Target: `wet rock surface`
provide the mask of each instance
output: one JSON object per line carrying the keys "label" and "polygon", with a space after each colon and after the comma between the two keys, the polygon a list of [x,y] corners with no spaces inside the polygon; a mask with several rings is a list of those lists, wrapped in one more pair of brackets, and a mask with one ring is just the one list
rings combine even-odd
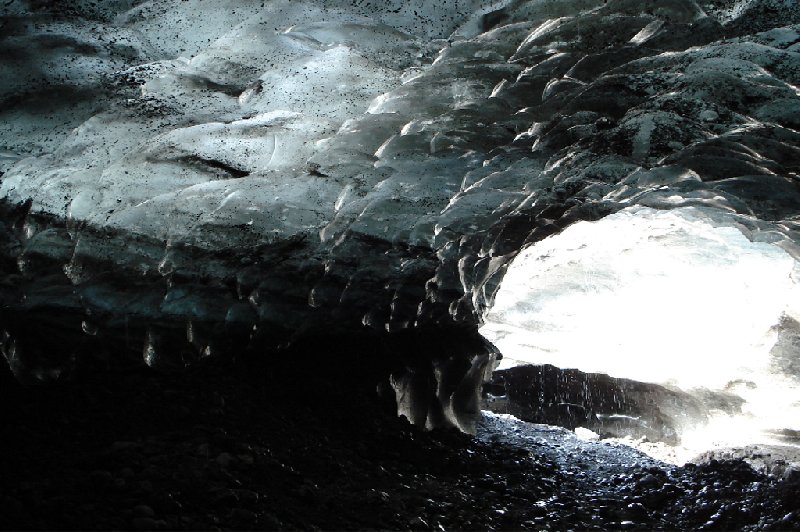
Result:
{"label": "wet rock surface", "polygon": [[494,412],[511,414],[524,421],[562,426],[571,429],[582,427],[592,430],[602,437],[630,437],[675,444],[679,442],[681,430],[707,421],[710,412],[736,413],[741,409],[742,399],[733,394],[695,390],[692,395],[678,388],[612,377],[604,374],[588,373],[573,369],[563,369],[550,365],[523,365],[494,372],[490,383],[484,386],[487,396],[484,407]]}
{"label": "wet rock surface", "polygon": [[716,461],[697,466],[676,467],[660,463],[624,445],[582,441],[566,429],[526,423],[512,417],[487,413],[475,439],[456,431],[422,431],[381,407],[373,391],[337,373],[343,386],[278,362],[268,372],[262,364],[222,366],[219,361],[205,360],[184,373],[157,373],[149,369],[136,373],[104,375],[101,382],[88,375],[56,388],[3,386],[0,407],[3,425],[0,528],[7,529],[109,529],[142,530],[207,529],[551,529],[582,528],[781,529],[800,528],[797,514],[800,486],[797,476],[770,477],[757,473],[740,460]]}

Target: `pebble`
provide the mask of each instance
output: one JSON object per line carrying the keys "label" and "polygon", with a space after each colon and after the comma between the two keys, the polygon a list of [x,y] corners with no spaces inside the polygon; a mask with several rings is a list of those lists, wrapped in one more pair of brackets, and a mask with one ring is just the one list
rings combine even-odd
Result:
{"label": "pebble", "polygon": [[640,503],[630,503],[626,508],[628,515],[635,518],[642,518],[648,515],[647,509]]}
{"label": "pebble", "polygon": [[155,512],[150,506],[144,505],[138,505],[133,509],[133,513],[135,517],[151,518],[155,516]]}
{"label": "pebble", "polygon": [[218,507],[229,507],[238,505],[239,501],[239,498],[234,490],[230,489],[217,489],[211,490],[212,500],[213,504]]}
{"label": "pebble", "polygon": [[259,501],[260,497],[257,492],[245,489],[236,489],[238,490],[233,490],[239,502],[242,506],[251,508],[257,505]]}
{"label": "pebble", "polygon": [[411,520],[410,527],[423,527],[427,529],[431,528],[430,527],[428,523],[421,517],[417,517]]}
{"label": "pebble", "polygon": [[148,517],[140,517],[133,519],[133,527],[137,530],[143,530],[141,531],[150,530],[155,530],[159,528],[159,522],[152,518]]}
{"label": "pebble", "polygon": [[783,473],[782,478],[785,482],[800,482],[800,464],[793,464],[788,466]]}
{"label": "pebble", "polygon": [[115,441],[111,446],[113,451],[123,451],[137,448],[139,445],[138,443],[129,441]]}
{"label": "pebble", "polygon": [[234,508],[230,513],[229,518],[232,523],[239,525],[251,525],[257,521],[257,515],[253,512],[245,509],[239,508]]}
{"label": "pebble", "polygon": [[637,484],[639,488],[646,489],[653,489],[659,487],[662,483],[652,474],[647,474],[639,480]]}
{"label": "pebble", "polygon": [[238,454],[236,458],[238,459],[240,463],[246,466],[251,466],[255,463],[255,459],[254,458],[251,454],[245,454]]}
{"label": "pebble", "polygon": [[699,114],[699,118],[703,121],[708,122],[712,122],[716,121],[720,117],[718,113],[710,109],[706,109]]}
{"label": "pebble", "polygon": [[95,484],[95,487],[102,488],[107,487],[113,484],[113,475],[109,471],[103,470],[95,470],[90,473],[90,477],[91,481]]}
{"label": "pebble", "polygon": [[226,452],[221,452],[216,458],[216,462],[224,469],[229,468],[236,460],[234,456]]}

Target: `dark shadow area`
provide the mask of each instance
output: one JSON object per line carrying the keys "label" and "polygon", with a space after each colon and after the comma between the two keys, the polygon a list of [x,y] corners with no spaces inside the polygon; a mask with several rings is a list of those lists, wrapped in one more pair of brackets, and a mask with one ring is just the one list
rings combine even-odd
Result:
{"label": "dark shadow area", "polygon": [[557,462],[541,447],[510,443],[486,433],[478,440],[454,430],[425,431],[394,415],[392,402],[380,398],[373,386],[386,369],[371,347],[330,337],[307,341],[291,351],[235,361],[206,358],[179,372],[142,369],[78,374],[72,381],[41,386],[20,386],[1,373],[0,413],[4,435],[0,442],[0,529],[118,530],[359,529],[481,530],[594,528],[683,529],[757,527],[783,529],[800,526],[795,510],[800,490],[797,476],[780,481],[763,476],[737,460],[683,468],[606,465],[600,478],[589,468],[579,475],[566,452]]}

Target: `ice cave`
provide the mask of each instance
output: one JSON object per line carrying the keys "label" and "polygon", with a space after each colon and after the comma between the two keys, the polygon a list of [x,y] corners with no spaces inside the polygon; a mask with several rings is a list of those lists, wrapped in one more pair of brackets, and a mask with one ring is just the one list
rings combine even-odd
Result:
{"label": "ice cave", "polygon": [[800,508],[800,6],[793,0],[7,0],[0,5],[0,354],[0,529],[203,530],[361,529],[511,530],[528,529],[799,529]]}

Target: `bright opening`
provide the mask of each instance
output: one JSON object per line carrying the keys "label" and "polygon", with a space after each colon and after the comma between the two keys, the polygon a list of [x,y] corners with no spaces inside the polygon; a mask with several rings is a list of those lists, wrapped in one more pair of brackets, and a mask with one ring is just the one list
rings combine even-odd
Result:
{"label": "bright opening", "polygon": [[581,222],[523,251],[510,266],[481,332],[504,353],[503,368],[526,363],[545,364],[678,387],[687,392],[699,388],[733,393],[745,400],[741,414],[716,416],[701,426],[685,427],[680,436],[683,450],[678,459],[719,446],[729,447],[776,441],[775,435],[800,431],[800,356],[797,332],[781,330],[800,316],[800,264],[776,244],[750,241],[736,226],[733,216],[692,208],[661,211],[634,206],[596,222]]}

